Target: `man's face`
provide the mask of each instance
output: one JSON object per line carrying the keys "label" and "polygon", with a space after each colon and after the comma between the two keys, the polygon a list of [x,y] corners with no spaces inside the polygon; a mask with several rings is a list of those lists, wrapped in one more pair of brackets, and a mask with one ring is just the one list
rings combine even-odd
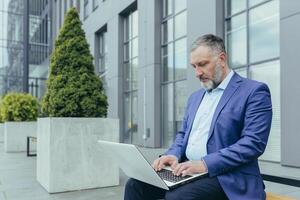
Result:
{"label": "man's face", "polygon": [[195,70],[197,78],[199,78],[202,87],[203,87],[207,90],[211,90],[217,87],[222,81],[225,77],[226,74],[225,65],[226,56],[223,52],[219,55],[214,55],[210,49],[209,47],[203,46],[199,46],[198,48],[191,52],[190,57],[190,62],[193,67]]}

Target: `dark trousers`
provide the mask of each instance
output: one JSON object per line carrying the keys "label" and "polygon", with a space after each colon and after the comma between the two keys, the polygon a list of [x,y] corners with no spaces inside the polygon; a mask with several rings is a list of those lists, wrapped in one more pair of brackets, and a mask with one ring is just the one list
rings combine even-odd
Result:
{"label": "dark trousers", "polygon": [[169,191],[164,190],[148,184],[131,178],[127,182],[125,187],[125,191],[124,200],[153,200],[157,199],[174,200],[228,200],[225,194],[216,177],[213,178],[207,177],[202,179],[201,179],[188,183],[177,188]]}

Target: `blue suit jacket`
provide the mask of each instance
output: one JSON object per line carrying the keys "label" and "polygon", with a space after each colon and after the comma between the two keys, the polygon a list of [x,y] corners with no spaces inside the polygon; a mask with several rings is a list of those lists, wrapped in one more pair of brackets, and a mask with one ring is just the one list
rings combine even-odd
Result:
{"label": "blue suit jacket", "polygon": [[[230,200],[265,200],[266,196],[263,181],[260,174],[257,158],[264,152],[267,142],[270,130],[272,117],[272,107],[269,89],[266,84],[241,77],[235,73],[224,92],[218,104],[213,117],[209,133],[207,144],[207,154],[203,159],[207,165],[209,176],[217,176],[218,179],[223,189]],[[196,113],[199,106],[205,93],[204,88],[191,95],[188,101],[185,115],[183,120],[182,129],[178,132],[174,143],[166,153],[174,155],[178,157],[179,161],[184,161],[186,158],[185,153],[189,136]]]}

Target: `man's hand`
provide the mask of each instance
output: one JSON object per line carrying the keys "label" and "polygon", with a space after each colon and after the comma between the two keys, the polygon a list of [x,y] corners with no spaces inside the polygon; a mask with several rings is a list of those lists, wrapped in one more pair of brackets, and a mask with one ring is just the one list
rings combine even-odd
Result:
{"label": "man's hand", "polygon": [[154,161],[152,165],[152,167],[156,170],[154,171],[159,171],[166,166],[171,166],[172,170],[173,169],[177,166],[178,162],[178,158],[176,156],[172,155],[164,155]]}
{"label": "man's hand", "polygon": [[197,161],[189,161],[178,164],[173,170],[173,174],[178,176],[183,175],[181,176],[191,175],[196,173],[200,173],[207,172],[207,168],[203,161],[201,160]]}

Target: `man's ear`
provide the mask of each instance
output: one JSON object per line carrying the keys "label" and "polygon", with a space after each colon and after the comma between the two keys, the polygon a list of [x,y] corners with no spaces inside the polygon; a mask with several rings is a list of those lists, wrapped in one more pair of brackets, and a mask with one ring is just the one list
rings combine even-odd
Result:
{"label": "man's ear", "polygon": [[224,52],[223,52],[219,54],[220,63],[222,67],[225,67],[227,62],[227,54]]}

